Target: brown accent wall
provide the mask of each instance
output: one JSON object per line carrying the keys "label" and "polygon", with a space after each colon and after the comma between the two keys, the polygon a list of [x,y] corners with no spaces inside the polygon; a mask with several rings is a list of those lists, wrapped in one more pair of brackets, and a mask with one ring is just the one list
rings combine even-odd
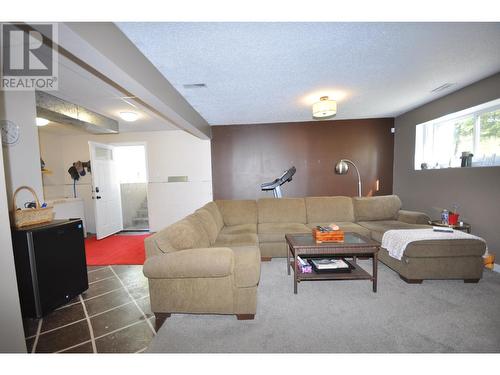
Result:
{"label": "brown accent wall", "polygon": [[[260,183],[272,181],[293,165],[298,169],[292,181],[282,186],[284,196],[292,197],[338,195],[357,196],[357,180],[355,171],[350,169],[347,175],[336,175],[333,167],[342,158],[350,159],[358,165],[363,183],[363,195],[383,195],[392,193],[393,155],[393,135],[390,130],[394,125],[394,118],[382,118],[378,119],[344,120],[244,125],[212,126],[212,170],[214,199],[254,199],[260,197],[272,197],[272,192],[261,192]],[[376,191],[376,180],[379,180],[379,191]]]}

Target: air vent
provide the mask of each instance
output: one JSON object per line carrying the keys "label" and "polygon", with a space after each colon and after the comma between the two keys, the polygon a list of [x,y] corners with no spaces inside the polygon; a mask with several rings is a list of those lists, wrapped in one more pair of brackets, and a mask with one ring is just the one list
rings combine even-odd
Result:
{"label": "air vent", "polygon": [[196,89],[205,88],[207,87],[206,84],[202,83],[194,83],[192,84],[185,84],[182,86],[186,89]]}
{"label": "air vent", "polygon": [[453,83],[446,83],[442,85],[438,87],[437,87],[430,92],[432,93],[437,93],[445,90],[449,88],[455,84]]}
{"label": "air vent", "polygon": [[168,181],[169,183],[174,182],[188,182],[188,176],[168,176]]}
{"label": "air vent", "polygon": [[35,91],[36,98],[37,116],[55,122],[75,126],[94,134],[107,134],[118,133],[119,129],[119,125],[117,121],[90,110],[86,108],[61,99],[41,91]]}

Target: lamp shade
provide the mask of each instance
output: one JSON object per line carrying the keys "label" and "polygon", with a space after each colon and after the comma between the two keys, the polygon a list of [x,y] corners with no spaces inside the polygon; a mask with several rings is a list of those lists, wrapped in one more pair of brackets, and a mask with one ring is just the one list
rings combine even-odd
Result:
{"label": "lamp shade", "polygon": [[338,174],[345,174],[347,173],[349,168],[347,163],[343,160],[342,160],[338,162],[335,167],[335,172]]}
{"label": "lamp shade", "polygon": [[314,119],[325,119],[330,118],[336,115],[337,111],[337,104],[335,100],[330,100],[328,96],[322,96],[319,101],[313,104],[312,110]]}

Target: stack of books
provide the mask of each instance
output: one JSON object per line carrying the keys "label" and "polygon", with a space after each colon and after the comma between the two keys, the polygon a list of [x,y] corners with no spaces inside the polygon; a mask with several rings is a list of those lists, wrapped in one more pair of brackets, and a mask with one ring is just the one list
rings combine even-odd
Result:
{"label": "stack of books", "polygon": [[350,272],[352,267],[349,263],[342,259],[318,258],[313,258],[308,260],[316,272]]}

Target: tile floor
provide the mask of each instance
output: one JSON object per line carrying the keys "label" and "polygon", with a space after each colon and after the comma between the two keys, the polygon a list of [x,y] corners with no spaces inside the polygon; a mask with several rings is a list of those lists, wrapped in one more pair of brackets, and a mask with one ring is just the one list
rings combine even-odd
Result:
{"label": "tile floor", "polygon": [[28,353],[136,353],[144,351],[155,334],[155,319],[150,309],[149,294],[147,280],[142,273],[142,266],[117,266],[88,266],[89,289],[80,296],[64,306],[56,310],[42,319],[25,319],[24,324]]}

